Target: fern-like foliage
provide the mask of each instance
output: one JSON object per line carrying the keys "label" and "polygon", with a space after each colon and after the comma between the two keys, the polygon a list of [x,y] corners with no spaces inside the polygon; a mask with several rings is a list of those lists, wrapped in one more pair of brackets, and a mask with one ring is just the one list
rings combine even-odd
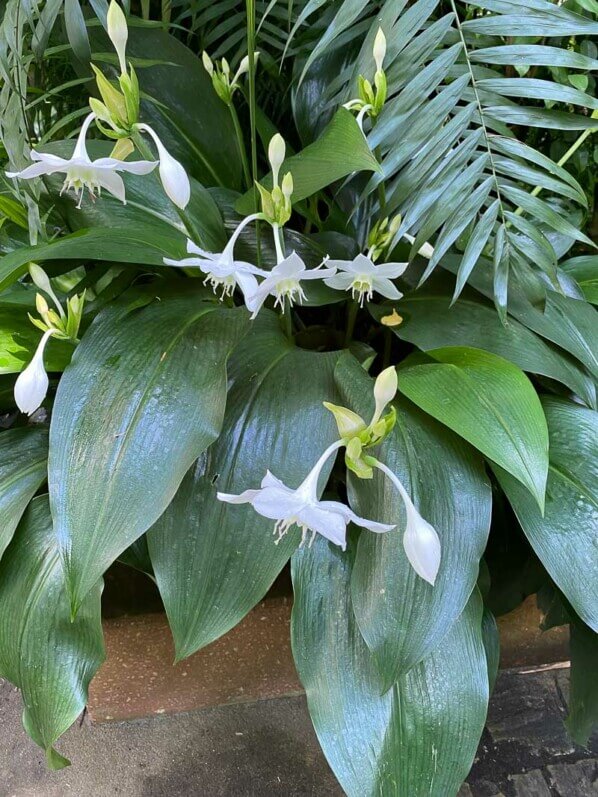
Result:
{"label": "fern-like foliage", "polygon": [[[571,70],[595,70],[598,62],[568,48],[570,37],[598,33],[598,23],[544,0],[522,3],[511,0],[472,0],[468,2],[429,0],[388,0],[380,4],[348,0],[336,5],[334,16],[298,69],[299,92],[313,93],[314,82],[324,91],[321,110],[354,97],[358,74],[373,77],[372,44],[379,25],[385,31],[388,43],[386,66],[390,97],[367,139],[382,161],[383,173],[373,176],[360,193],[364,216],[402,214],[400,233],[414,236],[412,255],[427,241],[434,242],[434,253],[421,279],[426,279],[449,251],[460,251],[455,297],[459,294],[482,254],[491,256],[494,266],[494,299],[500,313],[505,318],[509,272],[536,272],[557,287],[557,254],[550,241],[550,230],[592,244],[568,219],[573,205],[585,209],[587,201],[580,184],[562,167],[516,137],[517,129],[542,128],[584,131],[598,127],[597,100],[579,89],[546,79],[516,76],[513,65],[564,67]],[[301,22],[317,11],[317,1],[304,6]]]}

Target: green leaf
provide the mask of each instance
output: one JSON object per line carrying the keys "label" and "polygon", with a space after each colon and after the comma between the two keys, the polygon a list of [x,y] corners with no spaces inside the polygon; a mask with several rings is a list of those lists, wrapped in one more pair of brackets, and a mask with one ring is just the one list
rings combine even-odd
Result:
{"label": "green leaf", "polygon": [[155,226],[147,225],[84,229],[49,242],[33,246],[21,247],[0,258],[0,292],[27,272],[29,262],[35,261],[71,259],[78,260],[96,259],[110,262],[131,263],[162,266],[164,257],[178,259],[185,256],[185,236],[174,228],[168,235],[162,226],[156,230]]}
{"label": "green leaf", "polygon": [[47,429],[40,426],[33,426],[28,428],[17,428],[0,433],[0,515],[2,522],[0,529],[0,559],[6,549],[29,502],[46,479],[47,473],[47,461],[48,439]]}
{"label": "green leaf", "polygon": [[400,371],[399,390],[424,410],[454,430],[482,452],[488,458],[515,476],[531,493],[542,510],[544,505],[544,495],[548,465],[548,434],[542,406],[532,385],[521,370],[503,358],[475,348],[453,347],[432,350],[427,353],[435,362],[412,366],[408,364]]}
{"label": "green leaf", "polygon": [[152,303],[139,309],[134,300],[115,303],[99,314],[86,332],[60,382],[55,401],[50,430],[49,479],[51,506],[74,613],[87,593],[110,564],[155,522],[170,502],[189,467],[220,434],[226,397],[226,361],[233,347],[248,327],[246,310],[227,310],[215,303],[201,300],[201,294],[187,288],[184,295],[157,295]]}
{"label": "green leaf", "polygon": [[[313,143],[297,154],[286,159],[280,169],[281,176],[290,171],[293,177],[293,189],[292,201],[297,202],[314,194],[323,188],[356,171],[377,171],[379,167],[353,115],[345,109],[340,108],[320,137]],[[253,208],[253,190],[242,196],[236,204],[237,211],[243,214],[250,213]],[[270,174],[260,183],[268,189],[272,189],[272,178]]]}
{"label": "green leaf", "polygon": [[598,550],[596,544],[596,520],[598,516],[598,469],[596,455],[598,448],[598,416],[596,412],[566,401],[554,398],[545,398],[543,402],[550,436],[550,462],[546,492],[546,510],[543,518],[529,496],[511,476],[499,468],[494,468],[497,476],[535,552],[555,582],[587,625],[598,632]]}
{"label": "green leaf", "polygon": [[552,101],[573,104],[593,109],[598,108],[598,100],[591,96],[572,87],[550,81],[531,78],[492,78],[479,80],[477,85],[480,90],[484,90],[505,96]]}
{"label": "green leaf", "polygon": [[68,40],[78,60],[84,64],[89,64],[91,57],[91,53],[85,20],[79,0],[65,0],[64,5],[64,22]]}
{"label": "green leaf", "polygon": [[559,265],[564,272],[573,277],[583,292],[587,301],[593,304],[598,304],[598,256],[594,255],[590,256],[583,256],[572,258]]}
{"label": "green leaf", "polygon": [[566,725],[572,737],[578,744],[586,746],[592,733],[598,722],[598,681],[596,677],[596,663],[598,659],[598,635],[577,619],[570,624],[570,649],[571,663],[569,697],[569,713],[566,721]]}
{"label": "green leaf", "polygon": [[277,546],[272,536],[274,522],[257,514],[251,506],[236,506],[217,501],[216,490],[236,494],[258,485],[268,469],[292,488],[299,485],[323,451],[338,436],[332,415],[321,405],[324,400],[335,400],[336,392],[333,375],[337,354],[306,351],[293,346],[282,334],[277,316],[264,310],[230,360],[231,387],[221,436],[188,474],[173,501],[147,535],[151,559],[175,641],[177,659],[181,659],[213,641],[234,626],[262,598],[301,540],[299,531],[293,528]]}
{"label": "green leaf", "polygon": [[[43,334],[31,324],[27,314],[27,306],[17,306],[0,303],[0,374],[15,373],[22,371],[32,358]],[[57,371],[62,372],[70,360],[73,350],[73,346],[67,342],[50,338],[43,357],[47,372]],[[31,307],[31,312],[35,315],[35,310]]]}
{"label": "green leaf", "polygon": [[[408,295],[395,304],[404,321],[401,325],[391,328],[395,335],[401,339],[411,342],[424,352],[442,346],[463,345],[484,350],[508,359],[523,370],[557,380],[579,395],[587,405],[596,408],[596,391],[594,383],[571,357],[546,343],[543,339],[511,317],[506,327],[501,323],[492,307],[475,298],[473,293],[463,296],[451,308],[449,296],[440,291],[436,292],[419,290]],[[390,305],[369,305],[370,312],[378,321],[390,312]]]}
{"label": "green leaf", "polygon": [[373,658],[360,635],[353,617],[350,595],[352,545],[345,554],[319,537],[312,547],[299,549],[292,558],[292,572],[295,597],[291,628],[293,652],[298,672],[306,691],[309,711],[320,743],[328,761],[348,797],[376,797],[380,795],[406,795],[410,797],[443,797],[455,794],[470,769],[484,724],[488,698],[488,674],[481,634],[482,607],[478,594],[474,594],[462,616],[448,633],[439,649],[401,678],[384,694]]}
{"label": "green leaf", "polygon": [[498,628],[495,617],[489,609],[484,607],[482,622],[482,636],[486,655],[488,671],[490,693],[493,691],[498,673],[500,658],[500,638]]}
{"label": "green leaf", "polygon": [[[375,453],[401,480],[423,517],[434,526],[441,539],[442,559],[434,588],[416,575],[405,555],[402,543],[405,521],[404,505],[395,487],[383,474],[376,471],[372,480],[358,479],[349,474],[348,492],[351,506],[358,515],[391,524],[397,524],[397,528],[384,534],[360,534],[351,583],[354,612],[361,634],[374,655],[385,690],[436,648],[462,612],[478,578],[479,562],[484,550],[489,532],[492,500],[490,488],[480,456],[456,435],[430,418],[405,399],[396,404],[397,420],[394,430]],[[342,357],[334,373],[341,395],[341,403],[369,420],[374,410],[372,381],[353,358]]]}
{"label": "green leaf", "polygon": [[598,69],[598,60],[565,48],[531,44],[516,44],[482,48],[470,52],[470,59],[475,62],[483,64],[493,64],[523,66],[552,66],[581,69],[590,71]]}
{"label": "green leaf", "polygon": [[23,721],[26,730],[37,744],[44,749],[51,768],[60,768],[70,763],[53,749],[54,743],[73,723],[85,707],[89,683],[104,659],[100,610],[101,582],[96,583],[84,601],[75,622],[70,622],[70,609],[59,555],[46,496],[40,496],[32,502],[0,564],[0,674],[20,689],[25,707]]}

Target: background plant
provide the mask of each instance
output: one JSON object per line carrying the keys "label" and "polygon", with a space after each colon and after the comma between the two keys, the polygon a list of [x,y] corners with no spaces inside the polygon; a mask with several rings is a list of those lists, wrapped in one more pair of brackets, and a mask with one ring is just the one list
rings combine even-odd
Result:
{"label": "background plant", "polygon": [[[3,412],[0,439],[0,673],[22,689],[25,727],[56,767],[65,763],[53,745],[85,706],[87,686],[102,661],[100,598],[102,573],[119,557],[147,572],[159,586],[180,660],[227,632],[260,600],[290,558],[294,589],[292,645],[318,738],[347,794],[454,795],[473,761],[499,656],[494,618],[537,591],[549,624],[571,624],[572,686],[568,726],[578,742],[587,739],[596,715],[595,661],[598,620],[596,522],[596,258],[594,246],[596,10],[593,3],[500,0],[389,2],[151,2],[131,3],[127,57],[140,82],[140,115],[191,176],[191,199],[181,210],[170,202],[156,176],[125,175],[127,205],[107,196],[77,204],[53,175],[31,183],[0,180],[0,397]],[[108,5],[102,0],[7,0],[0,39],[0,129],[5,167],[12,172],[28,166],[31,147],[69,159],[91,95],[101,100],[91,62],[119,88],[120,62],[105,33]],[[348,408],[367,420],[374,413],[371,375],[397,365],[396,423],[373,453],[401,479],[418,511],[439,533],[443,555],[434,587],[415,574],[401,545],[406,505],[382,473],[364,480],[339,458],[328,476],[327,497],[349,503],[357,515],[398,527],[380,536],[351,526],[346,553],[321,538],[300,549],[297,529],[273,545],[272,522],[251,510],[217,501],[215,492],[238,493],[257,486],[267,469],[295,489],[339,431],[322,401]],[[314,281],[303,305],[273,309],[273,296],[252,323],[239,292],[221,304],[194,271],[164,265],[184,258],[187,237],[209,252],[221,252],[242,217],[261,209],[260,198],[274,189],[266,150],[277,131],[288,145],[279,173],[292,175],[292,214],[284,222],[284,243],[314,269],[325,257],[346,261],[372,248],[385,260],[411,263],[394,284],[405,296],[385,302],[378,294],[361,309],[346,293]],[[45,408],[28,419],[15,410],[12,387],[38,347],[40,331],[30,323],[41,281],[31,263],[42,264],[59,303],[76,311],[70,334],[51,335],[44,355],[51,386]],[[263,220],[241,232],[235,256],[269,273],[278,259],[269,225]],[[377,68],[372,53],[379,27],[386,35],[384,103],[362,117],[367,144],[345,102],[368,103]],[[115,143],[98,133],[87,145],[92,159],[111,155]],[[155,159],[131,126],[117,130],[146,159]],[[233,92],[215,90],[214,76],[230,80],[247,57]]]}

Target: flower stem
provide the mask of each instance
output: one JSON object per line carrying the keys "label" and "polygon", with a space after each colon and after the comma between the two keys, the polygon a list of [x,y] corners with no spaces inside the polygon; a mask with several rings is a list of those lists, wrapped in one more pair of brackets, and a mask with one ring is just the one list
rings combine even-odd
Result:
{"label": "flower stem", "polygon": [[352,341],[355,324],[359,308],[358,304],[355,300],[351,299],[348,306],[347,313],[347,321],[344,345],[346,349]]}
{"label": "flower stem", "polygon": [[394,472],[383,463],[373,458],[368,458],[368,464],[382,471],[391,481],[399,493],[406,506],[414,506],[409,495],[403,485]]}
{"label": "flower stem", "polygon": [[251,174],[242,132],[237,112],[232,100],[228,105],[236,135],[238,148],[241,160],[246,188],[250,190],[252,183]]}
{"label": "flower stem", "polygon": [[[257,213],[259,205],[259,195],[256,183],[258,177],[257,158],[257,135],[256,112],[256,85],[255,81],[256,69],[255,53],[256,23],[255,0],[246,0],[246,10],[247,24],[246,29],[248,64],[248,79],[250,126],[251,158],[251,169],[254,203],[254,209]],[[257,266],[261,268],[260,225],[258,221],[256,225],[256,252]]]}

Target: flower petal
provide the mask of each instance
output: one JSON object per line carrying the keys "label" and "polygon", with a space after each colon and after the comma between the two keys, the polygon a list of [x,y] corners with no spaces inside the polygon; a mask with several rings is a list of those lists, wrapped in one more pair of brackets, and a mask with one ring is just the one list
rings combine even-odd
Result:
{"label": "flower petal", "polygon": [[328,511],[322,505],[329,503],[333,504],[337,502],[321,502],[316,505],[309,505],[301,509],[298,515],[298,520],[305,526],[321,535],[335,544],[341,547],[342,551],[346,549],[346,521],[340,513]]}
{"label": "flower petal", "polygon": [[6,172],[6,176],[10,178],[31,179],[43,175],[49,175],[57,172],[66,171],[68,162],[66,161],[60,164],[51,165],[50,163],[43,161],[39,161],[27,167],[19,172]]}
{"label": "flower petal", "polygon": [[403,274],[407,268],[409,264],[408,262],[392,262],[378,265],[375,272],[377,276],[384,277],[391,279],[395,279]]}
{"label": "flower petal", "polygon": [[249,489],[237,495],[233,494],[229,494],[221,492],[217,492],[217,496],[218,500],[228,503],[235,504],[253,503],[254,498],[261,490]]}
{"label": "flower petal", "polygon": [[158,161],[150,161],[142,160],[129,162],[107,157],[98,159],[91,164],[96,168],[106,169],[116,171],[120,171],[140,175],[145,175],[153,171],[158,164]]}
{"label": "flower petal", "polygon": [[283,485],[282,487],[265,487],[260,490],[252,502],[255,510],[264,517],[277,520],[290,518],[296,515],[301,508],[304,500],[295,491],[291,490]]}
{"label": "flower petal", "polygon": [[324,281],[327,286],[337,290],[348,290],[353,282],[354,280],[354,275],[347,272],[340,272],[331,277],[325,279]]}
{"label": "flower petal", "polygon": [[95,178],[100,186],[107,190],[124,204],[126,204],[125,187],[123,180],[117,173],[105,170],[101,170],[96,172],[95,173]]}
{"label": "flower petal", "polygon": [[403,295],[390,280],[382,277],[376,277],[373,281],[374,290],[383,296],[390,299],[400,299]]}

